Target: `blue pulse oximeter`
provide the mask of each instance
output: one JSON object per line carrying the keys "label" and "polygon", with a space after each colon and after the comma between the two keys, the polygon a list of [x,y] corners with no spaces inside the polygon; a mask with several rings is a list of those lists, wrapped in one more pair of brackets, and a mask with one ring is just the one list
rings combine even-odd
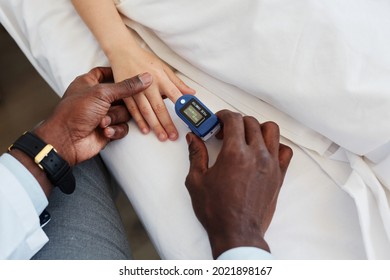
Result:
{"label": "blue pulse oximeter", "polygon": [[209,110],[199,99],[192,95],[183,95],[176,101],[175,106],[175,110],[178,116],[184,121],[194,134],[200,137],[204,141],[208,140],[212,136],[220,130],[221,126],[216,115]]}

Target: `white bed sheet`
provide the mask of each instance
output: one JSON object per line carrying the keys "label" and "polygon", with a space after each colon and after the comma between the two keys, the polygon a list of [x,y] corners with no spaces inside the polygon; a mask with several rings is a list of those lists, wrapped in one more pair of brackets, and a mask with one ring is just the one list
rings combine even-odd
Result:
{"label": "white bed sheet", "polygon": [[211,3],[206,0],[191,1],[173,0],[119,0],[118,8],[123,15],[151,29],[158,37],[183,58],[203,71],[220,80],[233,85],[265,101],[352,152],[363,155],[389,142],[390,136],[390,99],[388,95],[390,88],[390,55],[387,51],[390,47],[390,3],[386,1],[357,0],[330,0],[326,1],[308,0],[293,1],[283,0],[242,0],[216,0]]}
{"label": "white bed sheet", "polygon": [[[352,153],[340,150],[346,162],[337,161],[317,155],[306,148],[329,150],[332,145],[332,141],[301,125],[269,105],[256,101],[254,109],[245,103],[232,107],[232,99],[223,100],[216,94],[220,89],[239,93],[242,100],[251,101],[252,97],[244,92],[210,77],[201,71],[196,71],[175,56],[168,55],[174,58],[170,63],[179,69],[191,69],[192,79],[206,83],[208,90],[184,76],[182,77],[197,90],[200,97],[215,110],[229,108],[247,114],[256,114],[260,120],[275,119],[282,124],[282,134],[296,143],[290,142],[287,138],[282,139],[293,147],[295,153],[281,193],[275,217],[266,237],[275,256],[284,259],[337,259],[390,258],[390,250],[385,223],[388,207],[388,193],[372,174],[375,169],[380,175],[389,165],[388,160],[382,158],[376,166],[370,166],[360,157]],[[137,211],[161,257],[165,259],[206,259],[211,257],[207,236],[193,214],[188,195],[183,183],[188,169],[187,147],[184,138],[186,127],[174,116],[181,136],[177,142],[160,143],[153,135],[143,136],[131,122],[129,136],[122,140],[111,144],[102,152],[106,163],[125,191]],[[0,20],[35,67],[60,96],[74,77],[97,65],[107,65],[107,60],[90,33],[67,0],[57,1],[44,0],[30,1],[17,0],[11,1],[0,0]],[[167,50],[153,39],[149,43],[162,58]],[[214,157],[219,147],[218,141],[214,140],[207,144]],[[369,178],[362,178],[362,172],[356,171],[368,168]],[[145,39],[150,31],[138,26]],[[289,135],[289,131],[301,133]],[[167,104],[172,111],[172,104]]]}

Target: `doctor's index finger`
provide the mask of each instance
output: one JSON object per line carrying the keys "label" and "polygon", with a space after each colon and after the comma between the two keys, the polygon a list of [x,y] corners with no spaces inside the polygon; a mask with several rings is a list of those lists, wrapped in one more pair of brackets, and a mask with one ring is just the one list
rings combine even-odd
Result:
{"label": "doctor's index finger", "polygon": [[222,124],[223,136],[223,146],[230,146],[230,144],[239,145],[246,144],[245,137],[245,130],[244,126],[243,117],[241,114],[227,110],[222,110],[216,113],[218,118]]}
{"label": "doctor's index finger", "polygon": [[101,83],[113,83],[114,81],[112,69],[109,67],[97,67],[93,68],[88,72],[84,74],[77,77],[76,80],[80,83],[84,83],[92,87]]}

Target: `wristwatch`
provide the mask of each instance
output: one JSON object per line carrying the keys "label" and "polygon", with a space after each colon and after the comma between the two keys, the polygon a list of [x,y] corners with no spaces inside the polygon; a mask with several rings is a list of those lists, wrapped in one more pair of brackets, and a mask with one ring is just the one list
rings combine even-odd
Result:
{"label": "wristwatch", "polygon": [[75,189],[75,179],[72,173],[72,169],[66,161],[59,156],[53,146],[49,144],[47,144],[31,132],[26,132],[17,139],[15,143],[8,148],[9,152],[13,149],[18,149],[22,151],[32,158],[37,165],[46,173],[49,180],[53,185],[59,187],[62,192],[66,194],[71,194]]}

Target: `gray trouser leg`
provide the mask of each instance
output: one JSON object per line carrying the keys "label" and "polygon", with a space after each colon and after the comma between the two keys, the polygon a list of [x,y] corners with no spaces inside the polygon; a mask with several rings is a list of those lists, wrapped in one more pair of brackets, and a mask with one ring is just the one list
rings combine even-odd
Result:
{"label": "gray trouser leg", "polygon": [[44,228],[45,231],[49,238],[49,242],[32,259],[130,259],[131,255],[129,246],[123,226],[120,217],[113,200],[113,191],[111,182],[111,178],[99,157],[97,157],[79,165],[74,168],[73,172],[76,179],[76,189],[74,193],[70,195],[66,195],[62,193],[56,188],[53,192],[49,200],[49,205],[47,209],[51,216],[51,220]]}

